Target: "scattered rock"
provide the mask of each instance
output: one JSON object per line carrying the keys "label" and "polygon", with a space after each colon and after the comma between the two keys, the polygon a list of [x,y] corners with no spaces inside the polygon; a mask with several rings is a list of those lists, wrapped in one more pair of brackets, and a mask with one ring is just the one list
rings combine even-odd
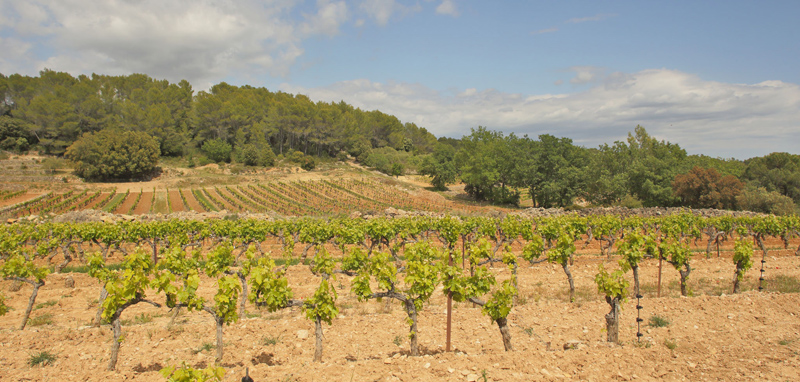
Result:
{"label": "scattered rock", "polygon": [[582,342],[578,340],[568,340],[563,346],[563,350],[568,350],[579,349],[580,345],[582,345]]}
{"label": "scattered rock", "polygon": [[141,373],[155,371],[160,371],[163,367],[161,364],[156,362],[146,367],[144,366],[140,363],[133,367],[133,371],[137,373]]}
{"label": "scattered rock", "polygon": [[70,288],[70,289],[75,287],[75,281],[73,277],[71,276],[67,276],[65,279],[65,288]]}
{"label": "scattered rock", "polygon": [[309,336],[309,331],[307,330],[298,330],[297,333],[297,337],[300,339],[307,339]]}
{"label": "scattered rock", "polygon": [[273,353],[262,352],[262,353],[251,359],[253,365],[263,364],[267,364],[268,366],[272,366],[281,364],[275,360]]}
{"label": "scattered rock", "polygon": [[467,375],[467,381],[470,382],[474,382],[478,381],[478,375],[473,373],[474,374],[471,374]]}

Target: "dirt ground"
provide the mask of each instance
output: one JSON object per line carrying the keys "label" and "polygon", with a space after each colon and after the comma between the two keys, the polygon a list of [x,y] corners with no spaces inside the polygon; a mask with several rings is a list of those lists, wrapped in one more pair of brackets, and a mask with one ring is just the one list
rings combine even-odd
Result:
{"label": "dirt ground", "polygon": [[[642,341],[636,342],[636,299],[629,299],[623,307],[620,329],[621,346],[607,343],[604,316],[610,308],[596,291],[593,280],[600,262],[613,269],[617,261],[594,255],[579,255],[572,269],[576,282],[577,302],[568,303],[566,277],[561,269],[551,264],[523,265],[519,272],[520,301],[509,316],[514,351],[505,353],[497,326],[470,304],[454,303],[452,341],[454,351],[445,352],[446,299],[440,288],[420,315],[419,337],[424,356],[408,357],[409,344],[405,313],[395,301],[358,302],[349,292],[351,278],[339,274],[335,280],[341,312],[331,326],[324,325],[324,363],[314,363],[314,326],[298,308],[271,313],[248,306],[248,315],[224,329],[226,381],[240,381],[247,366],[254,381],[484,381],[622,380],[707,381],[800,381],[800,293],[778,293],[799,290],[800,259],[774,242],[766,263],[767,290],[758,293],[759,261],[746,275],[743,294],[730,295],[734,267],[729,252],[706,259],[702,252],[694,256],[689,285],[694,297],[679,297],[678,272],[664,263],[662,297],[657,298],[658,261],[648,259],[642,266]],[[27,284],[14,293],[11,281],[0,282],[0,288],[12,310],[0,319],[0,381],[92,381],[111,380],[164,381],[156,369],[185,362],[196,367],[214,363],[214,325],[209,313],[182,313],[171,328],[169,310],[141,304],[124,311],[123,340],[116,372],[106,371],[112,337],[110,327],[90,328],[100,290],[97,281],[81,273],[50,275],[40,292],[32,318],[50,315],[50,323],[17,330],[31,290]],[[304,265],[290,266],[287,276],[297,299],[311,295],[319,281]],[[58,356],[53,365],[29,367],[30,356],[45,350]],[[666,327],[652,327],[647,324],[654,314],[669,321]],[[201,292],[209,299],[214,288],[212,280],[204,280]],[[510,277],[508,270],[499,266],[493,269],[500,280]],[[565,343],[579,340],[578,349],[564,350]],[[75,288],[66,288],[64,280],[70,275],[75,281]],[[149,293],[154,300],[163,303],[164,297]]]}

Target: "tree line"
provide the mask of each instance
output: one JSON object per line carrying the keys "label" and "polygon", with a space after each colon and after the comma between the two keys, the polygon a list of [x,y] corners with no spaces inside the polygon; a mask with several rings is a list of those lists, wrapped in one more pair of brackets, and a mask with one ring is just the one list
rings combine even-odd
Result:
{"label": "tree line", "polygon": [[175,84],[140,74],[121,76],[94,75],[74,77],[67,73],[44,70],[36,77],[0,74],[0,149],[20,152],[35,148],[47,154],[65,155],[76,163],[76,174],[88,179],[131,179],[154,170],[161,156],[183,156],[190,165],[233,161],[252,166],[272,166],[277,158],[284,158],[308,170],[315,168],[315,158],[346,158],[348,154],[365,165],[391,175],[417,172],[431,176],[433,186],[439,190],[460,180],[471,197],[496,203],[517,205],[524,196],[540,207],[573,207],[578,205],[681,206],[700,208],[744,209],[779,214],[795,213],[800,199],[800,156],[787,153],[775,153],[743,161],[688,154],[677,144],[655,139],[640,125],[623,140],[593,148],[577,147],[571,139],[544,134],[534,139],[477,127],[461,139],[436,137],[424,128],[378,111],[365,111],[345,103],[312,102],[308,97],[260,88],[220,83],[197,93],[185,79]]}
{"label": "tree line", "polygon": [[[369,149],[387,147],[397,150],[429,152],[437,140],[430,132],[412,123],[401,123],[398,118],[378,111],[365,111],[345,103],[312,102],[309,97],[247,86],[236,87],[223,82],[213,86],[209,91],[195,92],[186,79],[176,83],[151,78],[143,73],[120,76],[96,75],[74,77],[67,73],[44,70],[36,77],[0,74],[0,149],[23,151],[33,146],[48,154],[61,155],[84,134],[110,129],[148,133],[157,142],[160,156],[178,156],[194,154],[210,143],[208,150],[199,153],[215,155],[223,147],[221,156],[213,159],[229,160],[232,153],[241,155],[251,144],[279,155],[299,151],[306,155],[333,157],[344,150],[355,156]],[[231,152],[224,153],[229,146]]]}
{"label": "tree line", "polygon": [[440,142],[422,163],[420,172],[431,176],[433,186],[441,190],[460,179],[465,185],[465,191],[476,199],[497,203],[518,205],[525,192],[536,207],[580,207],[577,203],[599,206],[621,205],[629,207],[684,206],[695,208],[741,209],[778,214],[795,214],[800,198],[800,155],[777,153],[745,160],[713,158],[702,155],[688,155],[679,145],[654,138],[641,126],[637,126],[627,139],[595,148],[586,148],[574,145],[571,139],[544,134],[535,139],[490,130],[484,127],[473,128],[470,134],[458,141]]}

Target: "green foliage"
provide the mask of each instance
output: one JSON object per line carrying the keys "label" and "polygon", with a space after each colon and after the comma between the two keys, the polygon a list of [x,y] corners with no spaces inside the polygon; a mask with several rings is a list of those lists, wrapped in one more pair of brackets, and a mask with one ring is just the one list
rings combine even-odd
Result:
{"label": "green foliage", "polygon": [[5,303],[5,296],[1,294],[0,295],[0,316],[2,316],[6,314],[9,310],[9,308]]}
{"label": "green foliage", "polygon": [[661,254],[666,260],[668,262],[674,266],[676,270],[679,270],[687,264],[688,264],[692,257],[692,253],[689,247],[678,241],[670,240],[660,243],[660,250]]}
{"label": "green foliage", "polygon": [[107,320],[111,320],[120,308],[132,301],[144,298],[147,290],[154,282],[150,279],[154,270],[152,259],[143,249],[138,248],[133,252],[126,256],[123,261],[121,270],[110,270],[105,267],[105,262],[99,254],[89,257],[90,276],[100,279],[105,285],[108,295],[102,302],[102,317]]}
{"label": "green foliage", "polygon": [[171,366],[160,369],[160,374],[170,382],[194,382],[217,381],[222,381],[226,372],[223,367],[209,366],[204,369],[196,369],[189,366],[184,362],[180,367]]}
{"label": "green foliage", "polygon": [[406,271],[404,281],[406,288],[406,294],[413,300],[417,310],[421,310],[425,302],[429,300],[440,280],[440,270],[438,264],[441,261],[444,254],[441,250],[433,246],[428,241],[424,241],[410,245],[406,249]]}
{"label": "green foliage", "polygon": [[644,235],[638,232],[628,232],[618,245],[617,251],[622,257],[619,261],[619,265],[625,273],[633,267],[638,266],[639,262],[649,253],[654,253],[656,249],[656,244],[654,240],[651,236]]}
{"label": "green foliage", "polygon": [[517,290],[514,284],[513,280],[507,280],[502,283],[501,287],[492,294],[492,298],[482,307],[482,312],[487,315],[493,320],[496,320],[507,317],[513,305],[513,297],[517,294]]}
{"label": "green foliage", "polygon": [[241,290],[241,286],[236,276],[225,276],[217,279],[218,289],[214,297],[215,309],[217,316],[221,317],[224,324],[229,324],[238,320],[238,316],[237,305],[239,294]]}
{"label": "green foliage", "polygon": [[266,307],[268,311],[273,312],[286,307],[293,294],[292,290],[288,286],[288,282],[283,272],[275,272],[275,262],[267,257],[262,257],[257,260],[255,265],[251,267],[249,272],[250,280],[250,288],[249,300],[258,306]]}
{"label": "green foliage", "polygon": [[598,292],[612,299],[617,298],[624,301],[628,292],[629,282],[624,277],[624,272],[621,270],[617,270],[609,274],[605,269],[601,263],[598,272],[595,277],[595,282],[598,288]]}
{"label": "green foliage", "polygon": [[359,157],[359,162],[366,166],[374,168],[383,173],[394,176],[402,175],[406,168],[413,167],[412,163],[413,159],[413,154],[409,152],[396,150],[391,147],[385,147],[370,150]]}
{"label": "green foliage", "polygon": [[29,318],[28,322],[28,326],[34,327],[46,325],[53,325],[53,313],[45,313],[39,315],[35,317]]}
{"label": "green foliage", "polygon": [[103,130],[95,133],[84,134],[80,139],[67,148],[65,156],[76,163],[75,174],[86,179],[128,179],[142,176],[152,172],[155,168],[158,162],[160,150],[157,141],[145,133],[130,131]]}
{"label": "green foliage", "polygon": [[452,146],[444,144],[436,144],[434,151],[431,155],[424,158],[419,170],[420,174],[431,176],[431,183],[434,188],[438,190],[447,190],[447,185],[455,182],[458,174],[454,159],[456,151]]}
{"label": "green foliage", "polygon": [[665,317],[660,316],[658,315],[654,315],[649,318],[648,326],[657,328],[664,327],[665,327],[670,325],[670,321]]}
{"label": "green foliage", "polygon": [[307,319],[314,320],[318,318],[323,322],[331,324],[333,319],[339,314],[339,309],[336,307],[335,302],[337,295],[335,288],[330,286],[329,280],[323,279],[312,297],[309,298],[304,301],[304,308]]}
{"label": "green foliage", "polygon": [[260,146],[250,143],[242,146],[238,151],[238,156],[237,160],[242,163],[249,166],[255,166],[270,167],[274,165],[275,159],[275,155],[271,148],[268,145]]}
{"label": "green foliage", "polygon": [[4,278],[15,277],[27,279],[40,282],[46,279],[47,276],[50,272],[49,267],[37,267],[34,262],[17,252],[10,255],[5,261],[0,268],[0,278]]}
{"label": "green foliage", "polygon": [[546,255],[549,262],[558,264],[563,266],[568,263],[570,257],[575,251],[574,239],[568,233],[561,233],[559,236],[554,247],[547,251]]}
{"label": "green foliage", "polygon": [[48,351],[42,351],[30,355],[27,362],[28,366],[33,367],[40,366],[42,367],[52,365],[56,361],[58,357],[54,354]]}
{"label": "green foliage", "polygon": [[736,266],[736,278],[741,281],[743,278],[745,273],[752,267],[753,263],[752,259],[754,251],[751,241],[746,238],[740,238],[735,241],[733,261]]}
{"label": "green foliage", "polygon": [[743,177],[752,182],[755,186],[765,188],[767,192],[776,192],[793,200],[795,204],[800,204],[800,155],[786,153],[784,152],[776,152],[763,157],[752,158],[746,161],[747,166],[744,173]]}
{"label": "green foliage", "polygon": [[230,162],[232,150],[232,147],[229,143],[222,139],[211,139],[204,142],[201,149],[205,154],[208,158],[214,162],[219,163]]}
{"label": "green foliage", "polygon": [[763,187],[755,187],[750,185],[738,196],[737,201],[740,209],[744,210],[784,216],[797,213],[797,204],[791,198],[776,191],[769,191]]}

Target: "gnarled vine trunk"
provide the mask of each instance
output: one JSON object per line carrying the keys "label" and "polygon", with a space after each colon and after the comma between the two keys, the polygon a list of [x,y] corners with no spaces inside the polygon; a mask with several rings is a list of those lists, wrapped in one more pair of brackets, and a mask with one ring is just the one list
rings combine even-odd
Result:
{"label": "gnarled vine trunk", "polygon": [[510,331],[508,327],[507,318],[500,318],[496,320],[497,324],[501,333],[502,338],[505,351],[514,351],[511,341],[511,336]]}
{"label": "gnarled vine trunk", "polygon": [[679,270],[680,276],[680,282],[681,292],[682,296],[688,296],[687,282],[688,280],[689,275],[691,272],[691,268],[688,262],[684,265],[685,269],[683,270]]}
{"label": "gnarled vine trunk", "polygon": [[633,272],[634,280],[634,296],[636,296],[640,295],[640,290],[639,269],[639,265],[635,265],[631,267],[631,268]]}
{"label": "gnarled vine trunk", "polygon": [[243,318],[246,317],[246,305],[248,298],[248,293],[247,282],[245,276],[240,272],[236,272],[236,274],[239,279],[242,286],[240,307],[239,312],[239,317]]}
{"label": "gnarled vine trunk", "polygon": [[94,325],[95,327],[99,327],[101,325],[102,321],[103,303],[105,299],[108,295],[108,292],[105,287],[104,283],[101,288],[100,296],[98,300],[98,308],[95,316]]}
{"label": "gnarled vine trunk", "polygon": [[561,264],[564,271],[568,278],[570,290],[569,288],[570,303],[575,301],[575,293],[574,280],[569,268],[569,264],[565,262]]}
{"label": "gnarled vine trunk", "polygon": [[620,297],[611,298],[610,296],[606,296],[606,301],[612,307],[609,313],[605,315],[606,322],[607,336],[607,341],[614,343],[619,343],[619,326],[620,304]]}
{"label": "gnarled vine trunk", "polygon": [[418,340],[417,329],[417,311],[415,306],[413,300],[409,299],[404,301],[405,309],[408,316],[411,320],[410,333],[410,348],[411,356],[419,356]]}
{"label": "gnarled vine trunk", "polygon": [[115,318],[111,321],[113,336],[110,358],[107,370],[111,371],[115,370],[116,365],[121,342],[120,340],[121,334],[121,329],[120,316],[115,314]]}
{"label": "gnarled vine trunk", "polygon": [[315,316],[315,345],[314,362],[322,362],[323,346],[323,332],[322,321],[320,316]]}
{"label": "gnarled vine trunk", "polygon": [[45,284],[43,280],[32,281],[24,279],[19,278],[15,278],[16,280],[26,282],[33,286],[33,290],[30,296],[28,305],[22,319],[21,325],[19,330],[23,330],[26,326],[28,321],[34,304],[38,293],[39,288]]}

